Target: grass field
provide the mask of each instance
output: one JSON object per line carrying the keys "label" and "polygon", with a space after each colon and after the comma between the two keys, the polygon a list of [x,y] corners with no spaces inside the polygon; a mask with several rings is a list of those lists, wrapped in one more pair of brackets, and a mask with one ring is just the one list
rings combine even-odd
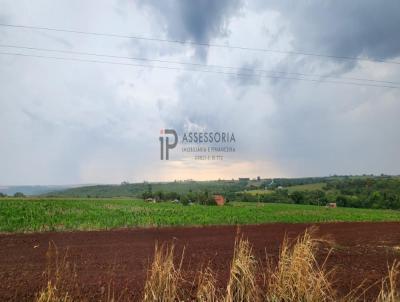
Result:
{"label": "grass field", "polygon": [[[302,191],[321,190],[325,185],[325,183],[320,182],[322,183],[314,183],[310,184],[296,185],[285,187],[283,189],[287,189],[289,193],[293,193],[295,191]],[[273,193],[276,191],[272,190],[256,189],[257,190],[254,190],[242,191],[245,192],[252,195]]]}
{"label": "grass field", "polygon": [[251,195],[255,195],[268,194],[276,192],[272,190],[257,189],[255,190],[241,191]]}
{"label": "grass field", "polygon": [[343,208],[329,209],[322,207],[303,205],[279,204],[233,203],[222,207],[197,205],[187,206],[167,202],[155,204],[145,202],[141,200],[125,199],[51,199],[5,199],[0,201],[0,232],[28,232],[107,229],[131,227],[172,226],[199,225],[255,224],[261,223],[276,222],[296,223],[303,222],[365,221],[400,221],[400,211]]}
{"label": "grass field", "polygon": [[325,185],[325,183],[311,183],[313,184],[296,185],[287,187],[286,189],[288,189],[289,193],[291,193],[295,191],[299,191],[322,190],[322,189]]}

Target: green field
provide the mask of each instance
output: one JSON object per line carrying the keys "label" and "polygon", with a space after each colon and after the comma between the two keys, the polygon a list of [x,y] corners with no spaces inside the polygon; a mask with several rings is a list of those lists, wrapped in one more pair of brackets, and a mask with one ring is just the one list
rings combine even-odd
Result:
{"label": "green field", "polygon": [[291,193],[295,191],[305,191],[318,190],[322,190],[322,189],[325,185],[325,183],[311,183],[313,184],[296,185],[287,187],[286,189]]}
{"label": "green field", "polygon": [[267,194],[274,193],[274,191],[272,190],[259,189],[255,189],[255,190],[242,191],[241,193],[246,193],[252,195],[256,195]]}
{"label": "green field", "polygon": [[133,227],[205,225],[252,224],[275,222],[285,222],[289,223],[308,222],[361,221],[400,221],[400,212],[391,210],[379,210],[346,208],[328,209],[321,207],[305,205],[250,203],[236,202],[222,207],[197,205],[187,206],[167,202],[154,204],[145,202],[141,200],[125,199],[10,199],[0,200],[0,232],[28,232],[107,229]]}
{"label": "green field", "polygon": [[[319,182],[321,183],[316,183],[297,185],[283,187],[283,189],[288,190],[289,193],[292,193],[296,191],[304,191],[321,190],[325,185],[325,183]],[[252,190],[242,191],[242,193],[244,192],[251,195],[257,195],[274,193],[275,191],[271,189],[268,190],[264,189],[256,189]]]}

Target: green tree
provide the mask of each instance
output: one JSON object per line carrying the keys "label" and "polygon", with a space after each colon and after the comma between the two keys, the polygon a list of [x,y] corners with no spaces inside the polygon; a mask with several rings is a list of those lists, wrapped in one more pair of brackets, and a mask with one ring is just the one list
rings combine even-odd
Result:
{"label": "green tree", "polygon": [[290,196],[290,197],[295,204],[304,204],[305,200],[304,192],[298,191],[294,191]]}

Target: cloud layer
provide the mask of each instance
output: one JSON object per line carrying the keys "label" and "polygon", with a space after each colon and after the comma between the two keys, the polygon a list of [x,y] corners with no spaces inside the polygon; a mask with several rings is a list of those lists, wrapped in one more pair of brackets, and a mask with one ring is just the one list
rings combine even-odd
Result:
{"label": "cloud layer", "polygon": [[[0,185],[41,184],[115,183],[128,181],[249,177],[307,176],[337,174],[387,173],[400,174],[400,164],[398,160],[400,119],[399,89],[307,81],[315,78],[298,74],[313,74],[338,77],[334,81],[360,83],[359,78],[381,81],[400,82],[399,65],[357,60],[346,60],[316,56],[300,56],[282,53],[160,42],[0,27],[0,44],[6,44],[148,58],[166,61],[214,65],[205,72],[195,72],[199,67],[170,63],[135,61],[117,58],[103,58],[79,55],[58,55],[74,59],[105,60],[121,63],[149,65],[142,67],[0,55]],[[63,1],[55,3],[49,0],[16,2],[9,0],[0,3],[0,22],[147,37],[190,42],[326,54],[332,56],[345,56],[400,61],[400,40],[396,38],[400,23],[400,5],[398,1],[306,2],[276,1],[142,1],[135,4],[129,1]],[[237,138],[237,152],[222,162],[197,162],[172,152],[173,161],[159,161],[159,132],[161,128],[221,130],[234,131]],[[0,51],[49,56],[55,53],[11,49],[0,47]],[[389,83],[367,82],[383,86]]]}
{"label": "cloud layer", "polygon": [[[150,1],[141,1],[142,5],[151,8],[154,13],[153,20],[160,23],[161,28],[165,30],[167,37],[172,40],[194,42],[202,44],[207,44],[214,38],[228,35],[229,20],[233,14],[237,13],[241,5],[240,0],[222,0],[218,1],[208,0],[203,0],[190,2],[177,0],[160,2],[152,0]],[[197,46],[196,53],[202,60],[206,60],[207,51],[207,47]]]}

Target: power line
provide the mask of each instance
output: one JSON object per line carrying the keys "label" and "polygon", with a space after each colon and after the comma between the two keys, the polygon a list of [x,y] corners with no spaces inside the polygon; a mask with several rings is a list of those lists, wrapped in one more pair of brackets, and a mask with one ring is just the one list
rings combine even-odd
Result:
{"label": "power line", "polygon": [[0,44],[0,47],[9,48],[23,49],[30,50],[51,52],[72,54],[77,55],[86,55],[100,57],[123,59],[142,61],[163,63],[184,65],[200,67],[215,68],[220,68],[233,70],[254,72],[267,73],[284,74],[300,76],[305,77],[317,77],[321,79],[334,79],[345,80],[360,81],[376,83],[384,83],[389,84],[400,85],[400,83],[396,82],[380,80],[367,79],[363,78],[347,77],[339,77],[319,75],[313,74],[309,74],[294,72],[278,71],[274,70],[256,69],[241,67],[235,67],[222,65],[208,64],[186,62],[155,59],[135,57],[120,56],[114,55],[102,54],[90,52],[86,52],[65,50],[53,49],[45,48],[31,47],[16,45]]}
{"label": "power line", "polygon": [[277,79],[292,80],[306,81],[310,82],[323,83],[329,83],[350,85],[370,87],[388,88],[395,89],[399,89],[400,87],[396,86],[370,84],[354,82],[341,81],[321,80],[279,76],[252,74],[217,71],[201,69],[185,69],[176,67],[164,66],[159,66],[139,64],[124,63],[120,62],[116,62],[97,60],[81,59],[75,58],[59,57],[38,55],[18,53],[0,52],[0,55],[8,55],[24,57],[30,57],[37,58],[50,59],[64,61],[74,61],[92,63],[96,63],[127,66],[153,68],[169,70],[186,71],[190,71],[204,73],[212,73],[225,75],[229,75],[241,77],[252,77]]}
{"label": "power line", "polygon": [[293,51],[278,50],[274,49],[258,48],[245,47],[236,45],[213,44],[211,43],[180,40],[165,39],[159,38],[141,36],[131,35],[127,35],[108,33],[104,33],[83,31],[63,29],[57,28],[10,24],[0,23],[0,26],[4,27],[30,29],[50,31],[80,34],[99,36],[118,38],[123,38],[141,40],[157,42],[162,42],[180,44],[184,45],[185,44],[200,46],[205,47],[224,48],[260,52],[267,52],[284,54],[289,55],[294,55],[311,56],[346,60],[361,61],[376,62],[388,64],[395,64],[400,65],[400,62],[381,59],[372,59],[360,57],[342,56],[322,54],[309,52]]}

